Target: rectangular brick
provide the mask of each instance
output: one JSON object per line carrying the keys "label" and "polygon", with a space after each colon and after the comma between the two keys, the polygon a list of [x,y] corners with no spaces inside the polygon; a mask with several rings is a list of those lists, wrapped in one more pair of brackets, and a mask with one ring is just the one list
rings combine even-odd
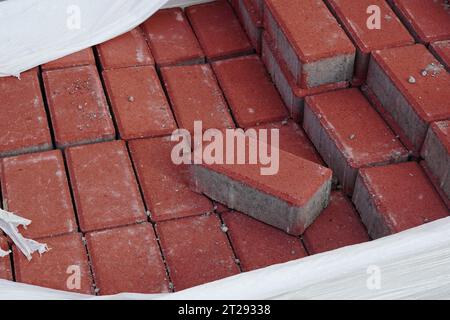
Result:
{"label": "rectangular brick", "polygon": [[146,21],[142,25],[143,30],[149,41],[150,48],[158,67],[171,65],[190,64],[200,63],[204,62],[204,55],[199,43],[190,25],[181,8],[172,8],[158,11]]}
{"label": "rectangular brick", "polygon": [[103,69],[113,69],[136,66],[151,65],[155,64],[154,60],[144,36],[140,28],[135,28],[133,30],[101,44],[97,45],[98,56]]}
{"label": "rectangular brick", "polygon": [[173,220],[159,223],[155,226],[161,242],[163,254],[166,260],[175,291],[177,291],[221,279],[239,273],[231,247],[225,234],[221,229],[221,223],[219,219],[215,214]]}
{"label": "rectangular brick", "polygon": [[[13,280],[13,279],[10,256],[9,255],[4,257],[0,257],[0,279],[9,280]],[[0,236],[0,249],[1,249],[6,252],[10,250],[8,243],[6,238],[1,235]]]}
{"label": "rectangular brick", "polygon": [[[284,122],[280,122],[265,124],[253,128],[257,130],[263,129],[267,129],[268,138],[271,136],[270,130],[274,129],[279,131],[279,147],[280,149],[293,154],[299,157],[316,163],[321,165],[325,164],[311,142],[303,130],[298,124],[291,120]],[[272,143],[272,139],[267,139],[263,140],[270,144]]]}
{"label": "rectangular brick", "polygon": [[213,208],[211,201],[205,197],[190,190],[188,183],[189,179],[187,165],[176,165],[172,162],[171,155],[172,150],[176,143],[171,141],[169,137],[140,140],[134,140],[129,142],[130,152],[135,166],[146,204],[150,212],[152,220],[157,221],[161,221],[188,216],[198,215],[208,212],[212,212]]}
{"label": "rectangular brick", "polygon": [[[87,252],[82,240],[82,235],[77,233],[74,233],[61,236],[47,238],[40,240],[45,243],[52,249],[41,255],[34,255],[32,260],[28,261],[27,259],[17,248],[13,247],[13,252],[16,281],[19,282],[58,290],[69,291],[77,293],[93,294],[93,285],[92,278],[89,267]],[[77,289],[75,277],[79,276],[80,285]]]}
{"label": "rectangular brick", "polygon": [[274,48],[280,54],[298,85],[304,88],[310,88],[332,83],[350,80],[353,73],[355,54],[355,48],[330,12],[322,1],[310,0],[295,1],[287,0],[266,0],[265,5],[264,25],[270,37],[276,44]]}
{"label": "rectangular brick", "polygon": [[208,3],[196,5],[186,8],[186,14],[201,45],[207,58],[211,61],[235,56],[243,54],[247,54],[253,52],[252,47],[233,10],[226,0],[219,0]]}
{"label": "rectangular brick", "polygon": [[204,129],[214,128],[217,129],[234,127],[234,122],[229,113],[227,104],[211,68],[207,65],[165,67],[161,69],[161,73],[164,79],[165,84],[179,127],[193,132],[194,128],[194,121],[202,121],[202,125]]}
{"label": "rectangular brick", "polygon": [[152,225],[148,223],[89,233],[86,236],[88,250],[92,261],[93,273],[97,289],[100,295],[109,295],[128,292],[135,293],[161,293],[169,291],[168,281],[164,264]]}
{"label": "rectangular brick", "polygon": [[437,187],[443,192],[443,198],[449,208],[450,202],[450,120],[432,123],[430,127],[422,149],[421,154],[425,161],[425,165],[430,174],[430,178],[435,182]]}
{"label": "rectangular brick", "polygon": [[[351,0],[327,0],[326,2],[355,45],[357,50],[355,62],[354,84],[359,84],[364,83],[367,74],[371,51],[414,44],[414,39],[407,30],[385,0],[361,0],[357,1]],[[367,11],[370,6],[378,6],[380,15],[380,29],[369,29],[367,25],[369,15]]]}
{"label": "rectangular brick", "polygon": [[299,238],[287,234],[282,231],[265,224],[243,214],[238,212],[227,212],[222,214],[225,229],[229,235],[233,248],[240,263],[241,268],[245,272],[306,257],[307,254]]}
{"label": "rectangular brick", "polygon": [[431,183],[420,166],[415,161],[381,167],[361,169],[356,182],[353,202],[361,216],[363,222],[367,228],[370,236],[375,239],[399,232],[448,216],[449,212]]}
{"label": "rectangular brick", "polygon": [[[198,192],[203,193],[214,200],[223,204],[230,208],[247,214],[263,222],[281,229],[290,234],[299,235],[308,227],[327,205],[331,187],[331,170],[282,150],[279,150],[279,159],[271,159],[278,162],[278,171],[271,175],[263,175],[261,170],[264,166],[260,164],[249,164],[247,150],[245,164],[238,164],[237,159],[238,148],[234,150],[234,165],[228,161],[223,164],[214,163],[210,164],[195,164],[190,166],[192,188]],[[250,139],[246,139],[246,150],[250,145]],[[231,151],[224,149],[224,154]]]}
{"label": "rectangular brick", "polygon": [[1,183],[5,209],[32,221],[31,225],[20,231],[27,238],[38,238],[52,236],[77,231],[77,225],[62,155],[60,151],[55,150],[42,153],[35,153],[8,158],[4,158],[2,162]]}
{"label": "rectangular brick", "polygon": [[120,137],[125,140],[157,136],[167,135],[177,128],[175,120],[154,67],[150,66],[135,67],[111,70],[104,71],[102,75],[104,80],[106,89],[117,125]]}
{"label": "rectangular brick", "polygon": [[430,44],[429,49],[446,68],[450,73],[450,40],[446,40],[448,41],[440,41]]}
{"label": "rectangular brick", "polygon": [[307,89],[303,89],[296,84],[293,76],[289,72],[286,65],[273,50],[271,42],[265,31],[262,38],[262,59],[270,75],[273,82],[278,90],[294,121],[301,122],[303,118],[304,106],[304,100],[306,96],[312,95],[348,87],[350,82],[346,81],[324,85],[315,88]]}
{"label": "rectangular brick", "polygon": [[423,45],[410,46],[383,50],[373,53],[369,68],[367,84],[372,96],[394,121],[397,127],[396,133],[400,135],[406,145],[413,151],[419,151],[425,138],[429,124],[434,121],[443,120],[450,118],[450,110],[447,105],[450,100],[450,74],[444,68]]}
{"label": "rectangular brick", "polygon": [[146,220],[145,211],[137,183],[124,141],[114,141],[110,142],[67,148],[66,153],[67,163],[81,230],[85,232],[141,222]]}
{"label": "rectangular brick", "polygon": [[370,239],[366,230],[358,214],[350,201],[345,196],[341,191],[335,191],[331,193],[329,205],[310,227],[306,231],[303,235],[303,242],[309,254],[316,254],[336,249],[369,241]]}
{"label": "rectangular brick", "polygon": [[352,195],[357,173],[360,168],[377,166],[400,162],[408,160],[409,153],[404,147],[381,117],[357,88],[353,88],[306,97],[304,120],[303,126],[306,132],[325,161],[333,171],[341,184],[345,193]]}
{"label": "rectangular brick", "polygon": [[115,133],[114,127],[100,80],[96,68],[92,66],[79,67],[48,71],[43,73],[43,77],[50,114],[55,136],[55,140],[57,147],[62,148],[69,146],[115,139]]}
{"label": "rectangular brick", "polygon": [[27,72],[22,74],[20,80],[13,77],[4,77],[0,78],[0,118],[2,122],[2,129],[0,133],[0,157],[15,155],[23,153],[46,150],[52,148],[52,140],[50,134],[49,127],[42,97],[38,77],[36,72]]}
{"label": "rectangular brick", "polygon": [[409,28],[410,32],[414,35],[417,41],[426,44],[439,40],[446,40],[450,39],[450,21],[449,17],[450,7],[447,0],[389,0],[405,25]]}
{"label": "rectangular brick", "polygon": [[238,126],[245,128],[267,122],[279,121],[288,117],[287,111],[275,87],[271,81],[260,59],[255,55],[226,60],[218,61],[212,64],[220,85],[228,102]]}
{"label": "rectangular brick", "polygon": [[42,70],[49,70],[60,69],[78,66],[95,65],[95,60],[92,48],[89,48],[82,50],[53,61],[46,63],[41,66]]}

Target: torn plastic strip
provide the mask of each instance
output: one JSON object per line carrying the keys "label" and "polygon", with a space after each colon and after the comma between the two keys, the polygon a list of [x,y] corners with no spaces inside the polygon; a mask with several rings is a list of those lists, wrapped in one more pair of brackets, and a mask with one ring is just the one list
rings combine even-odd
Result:
{"label": "torn plastic strip", "polygon": [[[6,235],[10,238],[21,252],[26,256],[28,260],[32,260],[32,254],[37,251],[40,255],[49,250],[46,244],[40,243],[31,239],[26,238],[18,231],[18,227],[22,225],[25,229],[30,223],[31,225],[31,220],[26,219],[4,210],[0,209],[0,229],[4,231]],[[4,257],[10,253],[2,250],[0,250],[0,257]]]}

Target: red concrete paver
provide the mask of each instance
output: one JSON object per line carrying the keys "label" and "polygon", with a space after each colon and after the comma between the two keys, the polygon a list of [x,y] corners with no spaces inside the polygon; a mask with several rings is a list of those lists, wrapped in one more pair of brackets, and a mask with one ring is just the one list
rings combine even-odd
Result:
{"label": "red concrete paver", "polygon": [[192,66],[187,66],[165,67],[161,69],[161,73],[164,79],[165,84],[179,127],[194,132],[194,121],[201,121],[203,129],[216,128],[214,129],[230,128],[234,128],[234,122],[229,113],[227,104],[225,100],[212,70],[209,65],[196,65]]}
{"label": "red concrete paver", "polygon": [[356,182],[353,202],[368,230],[370,236],[375,239],[412,228],[428,222],[449,216],[449,212],[431,183],[418,163],[414,162],[406,162],[408,163],[396,164],[382,167],[368,168],[361,169]]}
{"label": "red concrete paver", "polygon": [[[264,146],[264,142],[259,141],[260,152],[258,161],[254,164],[250,162],[250,139],[246,139],[245,145],[234,149],[234,159],[212,163],[204,161],[199,162],[197,157],[198,151],[194,150],[195,164],[190,166],[191,180],[192,189],[206,195],[212,199],[225,205],[231,209],[245,213],[263,222],[281,229],[290,234],[299,235],[308,227],[326,206],[331,188],[331,170],[282,150],[272,150],[272,157],[266,165],[262,164],[261,157],[261,146]],[[245,149],[245,161],[239,161],[237,155]],[[204,145],[203,154],[206,154],[208,145]],[[224,154],[231,152],[224,147]]]}
{"label": "red concrete paver", "polygon": [[262,38],[262,59],[270,75],[272,80],[279,92],[285,104],[288,109],[293,120],[301,123],[303,118],[304,106],[304,100],[306,96],[327,92],[348,87],[350,82],[346,81],[324,85],[314,88],[306,89],[299,87],[296,83],[294,78],[289,71],[286,64],[275,51],[273,47],[273,43],[269,38],[266,32],[264,32]]}
{"label": "red concrete paver", "polygon": [[35,151],[47,150],[52,148],[52,142],[41,92],[38,77],[36,72],[26,72],[21,75],[21,80],[11,77],[6,77],[0,78],[0,117],[2,124],[2,129],[0,133],[0,157]]}
{"label": "red concrete paver", "polygon": [[[385,0],[361,0],[357,1],[351,0],[326,0],[330,8],[353,41],[357,49],[357,54],[355,64],[355,77],[354,81],[361,84],[366,78],[371,51],[414,44],[414,39],[407,30]],[[367,11],[370,6],[378,6],[380,15],[380,29],[369,29],[367,25],[369,15]]]}
{"label": "red concrete paver", "polygon": [[424,143],[421,154],[424,160],[425,166],[431,179],[435,184],[439,191],[442,191],[444,201],[450,209],[450,120],[432,123]]}
{"label": "red concrete paver", "polygon": [[312,0],[293,1],[289,0],[266,0],[265,7],[264,25],[270,37],[276,44],[274,48],[280,54],[297,84],[303,88],[311,88],[327,84],[350,80],[353,73],[355,54],[355,48],[336,20],[322,1]]}
{"label": "red concrete paver", "polygon": [[27,259],[17,248],[13,247],[14,265],[16,281],[19,282],[59,290],[88,294],[93,294],[93,287],[92,278],[89,267],[87,252],[82,240],[82,235],[77,233],[74,233],[56,237],[42,239],[41,242],[46,243],[51,250],[41,255],[35,254],[32,260],[28,261]]}
{"label": "red concrete paver", "polygon": [[186,14],[206,55],[209,60],[214,60],[221,59],[243,54],[247,54],[252,52],[252,47],[233,10],[226,0],[219,0],[208,3],[191,6],[186,9]]}
{"label": "red concrete paver", "polygon": [[396,122],[391,125],[401,137],[406,145],[413,151],[419,151],[425,138],[429,124],[434,121],[443,120],[450,118],[450,109],[447,104],[450,99],[450,74],[445,69],[423,45],[410,46],[383,50],[373,53],[369,68],[367,83],[370,91],[379,102],[384,110]]}
{"label": "red concrete paver", "polygon": [[136,66],[151,65],[155,64],[154,60],[144,36],[140,28],[136,28],[131,31],[117,37],[101,44],[97,45],[98,56],[103,69],[113,69]]}
{"label": "red concrete paver", "polygon": [[38,238],[52,236],[77,231],[77,226],[62,155],[60,151],[55,150],[46,152],[30,154],[3,159],[2,164],[3,168],[1,176],[3,202],[6,209],[32,221],[31,225],[20,231],[27,238]]}
{"label": "red concrete paver", "polygon": [[53,61],[46,63],[41,66],[42,70],[49,70],[60,69],[78,66],[92,65],[95,66],[95,60],[92,48],[88,48],[74,53]]}
{"label": "red concrete paver", "polygon": [[441,41],[435,42],[431,44],[430,45],[429,49],[433,52],[440,62],[444,64],[444,65],[450,73],[450,40],[446,40],[448,41]]}
{"label": "red concrete paver", "polygon": [[306,98],[304,120],[304,127],[306,132],[319,152],[342,184],[344,192],[351,195],[359,168],[384,165],[408,160],[409,153],[403,146],[388,126],[363,95],[356,87],[322,94]]}
{"label": "red concrete paver", "polygon": [[448,2],[445,0],[390,0],[402,20],[419,42],[426,44],[439,40],[446,40],[450,39],[450,8]]}
{"label": "red concrete paver", "polygon": [[92,261],[93,272],[96,285],[100,295],[108,295],[127,292],[140,293],[161,293],[169,291],[165,268],[152,225],[148,223],[107,230],[88,233],[86,237],[88,250]]}
{"label": "red concrete paver", "polygon": [[279,147],[280,149],[293,154],[304,159],[314,162],[324,166],[324,162],[303,130],[298,124],[291,120],[284,122],[278,122],[261,125],[253,128],[257,130],[266,129],[269,139],[263,139],[264,141],[268,141],[270,145],[272,143],[271,134],[272,129],[278,130],[279,134]]}
{"label": "red concrete paver", "polygon": [[331,195],[329,206],[323,212],[316,220],[306,231],[303,235],[303,241],[305,246],[310,254],[316,254],[332,250],[351,245],[362,243],[370,240],[367,231],[362,223],[358,214],[350,201],[346,198],[342,192],[338,191],[334,191]]}
{"label": "red concrete paver", "polygon": [[178,291],[191,287],[234,275],[239,273],[231,247],[225,234],[221,229],[221,223],[219,219],[215,214],[173,220],[159,223],[155,226],[161,242],[162,251],[167,263],[169,271],[175,290]]}
{"label": "red concrete paver", "polygon": [[79,67],[48,71],[43,73],[43,77],[50,114],[55,136],[55,140],[57,147],[63,148],[69,146],[115,139],[115,133],[114,127],[100,80],[95,66],[83,66]]}
{"label": "red concrete paver", "polygon": [[[13,280],[12,270],[11,265],[11,260],[9,255],[4,257],[0,257],[0,279],[9,280]],[[0,248],[4,251],[8,252],[10,249],[7,241],[6,238],[0,235]]]}
{"label": "red concrete paver", "polygon": [[267,122],[279,121],[287,118],[288,114],[278,93],[263,65],[259,57],[253,55],[214,62],[212,65],[217,77],[237,123],[241,127],[245,128]]}
{"label": "red concrete paver", "polygon": [[148,137],[167,135],[177,128],[175,121],[154,67],[150,66],[142,66],[140,67],[125,68],[105,71],[102,73],[105,84],[106,90],[110,100],[113,114],[116,121],[120,137],[125,140]]}
{"label": "red concrete paver", "polygon": [[168,9],[160,10],[143,23],[142,27],[144,32],[149,40],[151,51],[158,66],[162,66],[200,63],[204,61],[204,54],[192,29],[182,10],[179,8]]}
{"label": "red concrete paver", "polygon": [[172,149],[178,143],[170,141],[169,137],[140,140],[134,140],[129,142],[130,151],[137,173],[138,178],[143,192],[144,198],[151,215],[152,220],[157,221],[161,221],[188,216],[197,215],[213,211],[212,202],[205,197],[190,190],[188,183],[188,165],[175,165],[171,158]]}
{"label": "red concrete paver", "polygon": [[307,254],[299,238],[287,234],[282,231],[265,224],[238,212],[225,212],[222,216],[233,247],[240,262],[241,267],[243,271],[249,271],[305,257]]}
{"label": "red concrete paver", "polygon": [[81,230],[84,232],[141,222],[146,220],[145,211],[126,146],[122,140],[110,142],[67,148],[66,153],[67,163]]}

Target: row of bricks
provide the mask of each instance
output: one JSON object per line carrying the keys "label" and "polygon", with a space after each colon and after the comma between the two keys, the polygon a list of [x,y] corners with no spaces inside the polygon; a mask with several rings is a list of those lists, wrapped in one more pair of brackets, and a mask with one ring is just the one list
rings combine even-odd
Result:
{"label": "row of bricks", "polygon": [[[288,115],[284,105],[258,57],[253,55],[214,62],[211,67],[207,64],[189,66],[161,67],[161,73],[175,116],[174,118],[155,69],[151,66],[144,66],[106,70],[102,73],[107,94],[118,129],[120,138],[127,140],[148,137],[169,135],[178,126],[192,131],[195,119],[202,121],[204,128],[227,128],[234,127],[233,116],[239,126],[245,128],[263,123],[286,119]],[[94,65],[43,71],[43,80],[56,146],[62,148],[80,144],[111,140],[116,136],[113,122],[100,79]],[[49,149],[53,147],[43,100],[41,96],[38,74],[33,70],[22,75],[22,79],[6,78],[0,79],[2,104],[0,112],[7,128],[0,136],[1,144],[0,155],[4,156]],[[14,112],[19,107],[22,112]],[[30,133],[23,136],[24,130]]]}
{"label": "row of bricks", "polygon": [[[370,240],[355,210],[343,194],[336,192],[332,194],[330,205],[303,237],[303,241],[237,212],[225,212],[219,215],[211,214],[156,223],[156,233],[150,223],[145,223],[106,230],[87,233],[85,237],[87,245],[87,253],[80,233],[74,233],[43,239],[52,249],[41,257],[35,257],[32,261],[28,261],[14,247],[14,273],[16,281],[68,291],[67,283],[69,266],[79,266],[81,278],[81,286],[72,290],[90,294],[94,292],[90,269],[91,264],[96,289],[99,294],[112,294],[121,292],[157,293],[170,291],[172,283],[175,290],[180,290],[193,286],[212,281],[244,271],[248,271],[304,257],[308,254],[314,254]],[[0,278],[13,279],[13,273],[9,259],[3,257],[0,261]],[[6,251],[9,247],[5,238],[0,237],[0,245]],[[165,269],[164,260],[169,270],[170,281]],[[156,234],[163,248],[160,252]]]}
{"label": "row of bricks", "polygon": [[[364,80],[366,75],[370,53],[377,50],[414,44],[415,41],[434,47],[448,46],[450,38],[450,6],[443,0],[436,1],[370,0],[357,1],[345,0],[304,1],[300,2],[284,1],[238,0],[231,2],[257,51],[261,49],[263,19],[265,28],[279,46],[292,74],[296,78],[296,82],[306,86],[311,79],[305,79],[302,83],[299,72],[300,64],[295,63],[295,56],[302,60],[304,69],[308,69],[307,65],[312,61],[318,62],[322,57],[338,59],[339,54],[345,53],[344,47],[349,50],[348,43],[340,28],[329,13],[333,14],[356,48],[354,75],[353,83],[360,85]],[[380,28],[375,30],[368,28],[368,9],[374,7],[379,8]],[[318,21],[329,24],[328,28],[315,28],[316,24],[308,25],[308,21]],[[333,46],[316,39],[326,39],[331,37],[334,42]],[[327,69],[331,73],[344,71],[333,69],[328,61]],[[307,19],[308,12],[315,12],[315,19]],[[437,55],[445,58],[449,54],[438,50]],[[316,46],[310,46],[311,41],[319,41]],[[307,78],[309,70],[305,70],[303,76]],[[341,74],[340,79],[346,79],[345,75]]]}

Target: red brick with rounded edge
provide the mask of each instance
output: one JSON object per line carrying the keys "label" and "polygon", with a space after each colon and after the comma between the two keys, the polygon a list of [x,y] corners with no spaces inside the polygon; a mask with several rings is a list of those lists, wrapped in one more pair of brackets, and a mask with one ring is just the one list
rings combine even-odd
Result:
{"label": "red brick with rounded edge", "polygon": [[429,48],[435,55],[441,63],[443,63],[446,68],[450,73],[450,40],[446,40],[448,41],[441,41],[432,43]]}
{"label": "red brick with rounded edge", "polygon": [[[242,212],[293,235],[301,235],[327,205],[331,187],[332,172],[327,168],[272,146],[267,146],[267,153],[271,152],[271,158],[264,165],[261,156],[261,152],[264,142],[259,140],[259,157],[251,162],[251,154],[252,144],[256,145],[256,139],[246,138],[243,132],[240,139],[245,145],[235,143],[234,158],[212,163],[205,161],[198,156],[206,154],[211,145],[204,143],[201,150],[197,145],[193,153],[194,163],[190,166],[191,188],[197,192],[205,194],[210,198],[225,205],[231,209]],[[237,155],[240,150],[245,150],[244,161],[239,161]],[[229,148],[224,145],[223,155],[231,155]],[[231,139],[230,135],[225,139]],[[240,145],[239,149],[235,145]]]}
{"label": "red brick with rounded edge", "polygon": [[58,70],[47,71],[43,73],[43,77],[49,109],[55,136],[55,140],[57,147],[63,148],[69,146],[115,139],[115,131],[100,79],[95,66],[83,66]]}
{"label": "red brick with rounded edge", "polygon": [[424,160],[424,166],[428,175],[442,196],[448,208],[450,208],[450,120],[445,121],[433,122],[430,127],[422,149],[421,154]]}
{"label": "red brick with rounded edge", "polygon": [[243,54],[247,54],[254,51],[232,8],[226,0],[219,0],[208,3],[196,5],[186,8],[186,14],[197,36],[206,56],[210,60],[214,60],[221,59]]}
{"label": "red brick with rounded edge", "polygon": [[2,129],[0,133],[0,157],[7,156],[36,151],[47,150],[52,148],[52,140],[50,134],[49,127],[42,97],[37,72],[35,70],[21,74],[21,80],[14,77],[6,77],[0,78],[0,118],[2,122]]}
{"label": "red brick with rounded edge", "polygon": [[279,147],[280,149],[293,154],[304,159],[314,162],[324,166],[324,162],[303,130],[298,124],[291,120],[284,122],[275,122],[261,125],[253,128],[257,130],[266,129],[269,139],[265,139],[265,136],[258,136],[265,141],[272,143],[272,138],[271,130],[278,130],[279,134]]}
{"label": "red brick with rounded edge", "polygon": [[93,272],[96,285],[100,295],[111,295],[125,292],[136,293],[161,293],[170,291],[164,263],[161,254],[152,225],[148,223],[141,224],[95,232],[86,234],[87,246],[92,262]]}
{"label": "red brick with rounded edge", "polygon": [[264,123],[282,120],[288,117],[287,111],[277,91],[258,56],[257,55],[248,56],[214,62],[212,65],[217,77],[237,123],[241,127],[246,128]]}
{"label": "red brick with rounded edge", "polygon": [[3,168],[1,176],[2,190],[5,208],[6,209],[32,221],[32,224],[25,229],[20,230],[25,237],[32,238],[39,238],[58,235],[77,231],[78,228],[73,207],[62,154],[59,150],[29,154],[8,158],[4,158],[2,162]]}
{"label": "red brick with rounded edge", "polygon": [[154,60],[144,36],[140,28],[135,28],[128,32],[106,42],[97,45],[98,56],[103,69],[113,69],[137,66],[149,65],[153,65],[155,64]]}
{"label": "red brick with rounded edge", "polygon": [[163,252],[175,290],[178,291],[188,288],[217,280],[237,274],[239,270],[235,262],[235,258],[233,252],[226,235],[221,229],[221,221],[215,214],[211,214],[162,222],[156,225],[157,233],[160,239]]}
{"label": "red brick with rounded edge", "polygon": [[352,194],[354,185],[359,168],[376,166],[406,161],[410,155],[381,117],[357,88],[351,88],[307,97],[305,103],[304,121],[303,126],[310,139],[343,186],[343,190],[348,194]]}
{"label": "red brick with rounded edge", "polygon": [[138,67],[134,67],[110,70],[104,71],[102,75],[105,83],[106,90],[110,100],[114,117],[116,121],[120,137],[125,140],[156,136],[168,135],[172,133],[177,127],[176,123],[169,105],[154,67],[150,66],[142,66]]}
{"label": "red brick with rounded edge", "polygon": [[316,220],[306,231],[303,235],[303,243],[310,254],[316,254],[337,249],[343,247],[370,241],[367,231],[362,223],[358,214],[350,201],[346,198],[342,192],[334,190],[331,194],[329,205]]}
{"label": "red brick with rounded edge", "polygon": [[447,0],[389,0],[393,5],[394,9],[402,20],[419,42],[426,44],[434,41],[450,39],[450,6],[444,2]]}
{"label": "red brick with rounded edge", "polygon": [[243,214],[238,212],[227,212],[222,214],[223,221],[228,231],[232,245],[240,262],[240,265],[243,271],[249,271],[305,257],[307,254],[299,238],[287,234],[282,231],[258,221]]}
{"label": "red brick with rounded edge", "polygon": [[428,50],[425,46],[418,44],[416,45],[389,49],[373,52],[367,79],[368,94],[382,114],[388,114],[385,118],[400,137],[405,145],[412,151],[419,152],[426,135],[429,124],[434,121],[450,119],[450,109],[447,104],[450,99],[450,75]]}
{"label": "red brick with rounded edge", "polygon": [[194,121],[202,121],[202,126],[205,130],[211,128],[217,129],[230,128],[234,128],[234,123],[232,118],[228,111],[228,107],[212,70],[208,64],[202,65],[166,67],[161,68],[161,73],[164,79],[165,85],[179,126],[193,132],[194,130]]}
{"label": "red brick with rounded edge", "polygon": [[[357,49],[357,54],[355,64],[355,76],[354,80],[356,84],[361,84],[366,78],[371,51],[395,47],[410,45],[415,43],[414,39],[407,30],[385,0],[327,0],[329,7],[332,11],[351,38]],[[368,23],[368,16],[367,9],[372,6],[377,6],[380,13],[380,29],[369,29],[367,25]]]}
{"label": "red brick with rounded edge", "polygon": [[303,88],[313,88],[318,86],[350,80],[353,73],[355,55],[356,49],[331,13],[322,1],[312,0],[293,1],[289,0],[265,0],[264,24],[265,29],[275,43],[274,50],[282,57],[297,85]]}
{"label": "red brick with rounded edge", "polygon": [[414,162],[407,162],[388,166],[360,169],[352,200],[366,227],[370,236],[375,239],[399,232],[439,219],[447,217],[449,212],[428,178],[418,163]]}
{"label": "red brick with rounded edge", "polygon": [[159,67],[173,65],[202,63],[204,60],[204,54],[190,25],[181,8],[172,8],[158,11],[142,24],[142,28],[149,41],[150,48],[156,63]]}
{"label": "red brick with rounded edge", "polygon": [[191,191],[188,184],[189,180],[188,169],[188,165],[175,165],[171,158],[171,154],[173,147],[178,143],[170,141],[170,137],[164,137],[162,138],[156,138],[140,140],[134,140],[129,142],[129,147],[132,158],[143,193],[146,204],[150,211],[151,217],[153,221],[161,221],[183,217],[197,215],[212,211],[213,207],[211,201],[204,196]]}
{"label": "red brick with rounded edge", "polygon": [[[4,257],[0,257],[0,279],[9,280],[13,280],[12,270],[11,265],[10,255],[8,255]],[[0,249],[1,249],[6,252],[10,250],[8,243],[8,242],[4,236],[0,235]]]}
{"label": "red brick with rounded edge", "polygon": [[302,122],[304,107],[304,99],[307,96],[349,87],[349,81],[344,81],[320,86],[315,88],[305,89],[298,86],[295,82],[295,80],[288,70],[287,66],[273,48],[273,41],[270,40],[266,32],[264,32],[262,38],[262,59],[272,80],[279,92],[281,97],[290,113],[290,115],[295,122]]}
{"label": "red brick with rounded edge", "polygon": [[126,225],[146,220],[145,210],[125,143],[120,141],[102,143],[68,148],[66,154],[71,183],[81,230],[84,232]]}
{"label": "red brick with rounded edge", "polygon": [[[13,247],[14,266],[16,281],[19,282],[37,286],[76,293],[93,294],[93,287],[92,276],[90,271],[87,252],[82,239],[82,235],[78,233],[74,233],[60,236],[41,239],[40,242],[47,244],[51,249],[40,256],[36,252],[33,256],[32,260],[28,261],[26,257],[15,247]],[[76,281],[72,281],[79,275],[80,287],[76,289]]]}
{"label": "red brick with rounded edge", "polygon": [[41,66],[42,70],[49,70],[60,69],[78,66],[92,65],[95,66],[95,60],[92,48],[88,48],[83,50],[82,50],[53,61],[46,63]]}

